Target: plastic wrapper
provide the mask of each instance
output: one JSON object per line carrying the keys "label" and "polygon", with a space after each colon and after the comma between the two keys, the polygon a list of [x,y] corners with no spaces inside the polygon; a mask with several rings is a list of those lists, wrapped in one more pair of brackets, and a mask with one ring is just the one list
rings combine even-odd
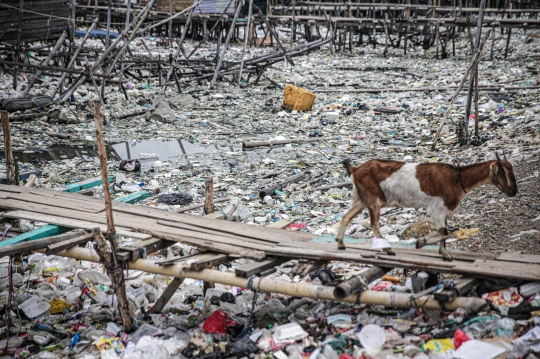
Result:
{"label": "plastic wrapper", "polygon": [[210,315],[205,321],[203,325],[203,329],[208,333],[216,333],[223,334],[227,333],[227,327],[232,326],[236,326],[239,324],[229,318],[228,314],[220,310],[217,310]]}

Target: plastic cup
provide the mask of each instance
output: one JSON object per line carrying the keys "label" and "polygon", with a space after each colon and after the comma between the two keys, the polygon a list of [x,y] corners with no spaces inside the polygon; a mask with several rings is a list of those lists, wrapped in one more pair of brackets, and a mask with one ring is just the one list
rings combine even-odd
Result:
{"label": "plastic cup", "polygon": [[385,334],[383,329],[377,325],[373,324],[368,324],[362,328],[358,336],[361,344],[370,354],[374,354],[379,352],[382,349],[385,342]]}

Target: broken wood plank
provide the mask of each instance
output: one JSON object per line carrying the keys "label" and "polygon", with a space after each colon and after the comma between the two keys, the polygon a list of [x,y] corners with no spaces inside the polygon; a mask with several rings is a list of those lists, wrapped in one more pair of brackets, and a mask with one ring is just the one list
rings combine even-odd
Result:
{"label": "broken wood plank", "polygon": [[260,262],[254,262],[246,264],[240,266],[235,269],[235,275],[237,276],[246,278],[252,275],[261,273],[290,260],[286,258],[269,258],[265,260]]}
{"label": "broken wood plank", "polygon": [[45,252],[46,255],[53,255],[58,253],[62,251],[88,242],[93,239],[93,234],[89,233],[91,234],[86,234],[77,236],[77,237],[60,242],[48,245]]}
{"label": "broken wood plank", "polygon": [[162,294],[156,301],[147,313],[151,314],[156,313],[160,313],[171,298],[183,282],[185,278],[174,278]]}
{"label": "broken wood plank", "polygon": [[475,286],[481,282],[478,278],[461,278],[454,281],[455,285],[455,289],[451,290],[445,290],[439,293],[434,293],[435,299],[442,302],[448,302],[452,301],[456,298],[464,295],[468,292]]}

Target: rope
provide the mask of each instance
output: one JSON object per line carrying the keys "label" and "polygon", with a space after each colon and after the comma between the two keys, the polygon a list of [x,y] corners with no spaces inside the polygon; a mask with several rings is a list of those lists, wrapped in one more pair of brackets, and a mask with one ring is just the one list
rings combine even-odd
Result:
{"label": "rope", "polygon": [[363,275],[359,274],[352,276],[349,280],[356,278],[360,281],[361,284],[360,287],[355,303],[356,305],[360,304],[360,299],[361,295],[366,288],[368,288],[368,284],[367,280]]}
{"label": "rope", "polygon": [[253,290],[253,284],[255,277],[257,276],[253,275],[249,277],[247,285],[247,289],[254,292],[254,294],[250,311],[249,316],[248,322],[244,328],[239,335],[239,337],[243,337],[246,334],[248,334],[252,326],[253,322],[253,314],[260,288],[261,281],[260,277],[259,280],[258,285],[256,290]]}

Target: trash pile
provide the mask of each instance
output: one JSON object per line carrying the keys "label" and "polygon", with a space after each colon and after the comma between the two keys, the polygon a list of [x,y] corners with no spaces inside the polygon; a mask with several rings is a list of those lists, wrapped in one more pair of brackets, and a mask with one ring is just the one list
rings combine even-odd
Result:
{"label": "trash pile", "polygon": [[[172,278],[128,269],[125,274],[125,285],[131,313],[136,317],[136,328],[129,332],[123,330],[114,289],[100,264],[35,253],[2,267],[1,296],[5,321],[0,348],[5,355],[0,358],[130,358],[185,358],[216,359],[256,357],[332,359],[371,358],[450,358],[462,359],[487,358],[537,358],[540,354],[540,282],[505,288],[513,283],[506,280],[480,282],[468,295],[481,296],[492,305],[488,312],[470,313],[463,309],[448,311],[414,308],[408,310],[361,304],[346,304],[259,292],[256,288],[243,288],[220,285],[204,290],[202,281],[186,279],[160,313],[152,313],[152,308]],[[323,284],[322,280],[335,284],[348,279],[362,268],[343,263],[331,263],[321,274],[321,269],[303,277],[289,275],[296,261],[281,264],[269,277],[277,281]],[[369,290],[409,292],[413,301],[413,292],[418,283],[403,275],[402,270],[394,270],[395,277],[386,276],[370,284]],[[247,260],[241,259],[219,269],[228,271]],[[427,278],[428,274],[421,272],[412,278]],[[175,244],[176,250],[189,249]],[[441,281],[448,284],[449,278]],[[5,337],[9,327],[9,338]]]}
{"label": "trash pile", "polygon": [[[203,203],[205,181],[212,177],[216,208],[228,219],[256,225],[267,225],[284,219],[291,222],[287,229],[333,236],[350,204],[351,188],[339,162],[349,156],[354,165],[375,157],[410,162],[446,162],[463,165],[494,159],[494,151],[504,151],[516,170],[521,195],[509,199],[492,189],[480,189],[467,196],[453,218],[449,219],[450,246],[499,252],[512,250],[538,254],[540,233],[538,210],[540,133],[538,90],[538,59],[524,56],[540,49],[540,40],[514,33],[510,61],[499,61],[506,42],[501,36],[494,41],[496,60],[480,57],[480,85],[496,84],[501,90],[480,92],[479,133],[466,148],[458,146],[456,129],[464,112],[465,92],[460,95],[435,151],[429,149],[453,92],[412,91],[421,87],[456,86],[469,60],[467,37],[456,39],[457,56],[435,61],[432,50],[410,47],[410,57],[381,57],[382,48],[332,55],[327,47],[297,59],[295,68],[273,65],[265,73],[273,82],[261,79],[261,85],[244,84],[239,92],[225,81],[209,92],[206,81],[184,83],[182,95],[171,86],[161,98],[157,80],[127,82],[129,101],[125,100],[118,87],[107,83],[104,116],[113,201],[140,191],[150,194],[138,204],[174,211],[190,208],[186,213],[201,216]],[[508,281],[481,283],[467,295],[486,298],[492,309],[481,313],[419,309],[404,310],[360,304],[345,304],[259,292],[255,289],[217,285],[204,291],[202,282],[186,279],[160,313],[149,312],[172,278],[126,269],[124,278],[131,311],[137,320],[133,331],[123,331],[114,289],[99,264],[34,253],[11,261],[4,257],[0,266],[0,301],[4,318],[0,347],[5,358],[195,358],[199,359],[256,358],[296,359],[425,358],[540,358],[540,290],[537,283],[528,286]],[[82,85],[69,103],[12,114],[11,135],[20,173],[41,171],[36,187],[64,188],[99,176],[92,103],[96,95],[91,85]],[[380,232],[391,242],[411,243],[435,229],[425,210],[383,208]],[[282,264],[270,277],[279,281],[332,285],[359,272],[361,268],[347,263],[330,263],[327,268],[301,276],[290,274],[295,261]],[[317,94],[311,111],[300,111],[281,108],[285,84],[293,84]],[[372,290],[413,293],[413,283],[402,270],[393,270],[398,281],[378,280],[369,285]],[[372,235],[367,214],[358,216],[348,227],[347,236],[367,238]],[[11,99],[22,92],[12,90],[10,73],[0,73],[0,89]],[[55,80],[44,75],[30,94],[46,93]],[[191,251],[178,245],[154,256],[160,258]],[[157,38],[144,39],[153,53],[164,55]],[[411,91],[361,93],[353,90],[407,88]],[[99,186],[85,190],[83,194],[101,198],[104,190]],[[44,223],[21,221],[21,230],[38,228]],[[240,59],[241,47],[232,44],[229,59]],[[245,260],[241,259],[219,267],[226,272]],[[3,240],[21,233],[7,228]],[[264,54],[264,48],[251,48],[251,55]],[[147,51],[135,41],[134,53]],[[196,43],[185,40],[188,52]],[[246,149],[244,144],[267,143]],[[22,73],[19,84],[29,79]],[[528,87],[506,89],[507,85]]]}

